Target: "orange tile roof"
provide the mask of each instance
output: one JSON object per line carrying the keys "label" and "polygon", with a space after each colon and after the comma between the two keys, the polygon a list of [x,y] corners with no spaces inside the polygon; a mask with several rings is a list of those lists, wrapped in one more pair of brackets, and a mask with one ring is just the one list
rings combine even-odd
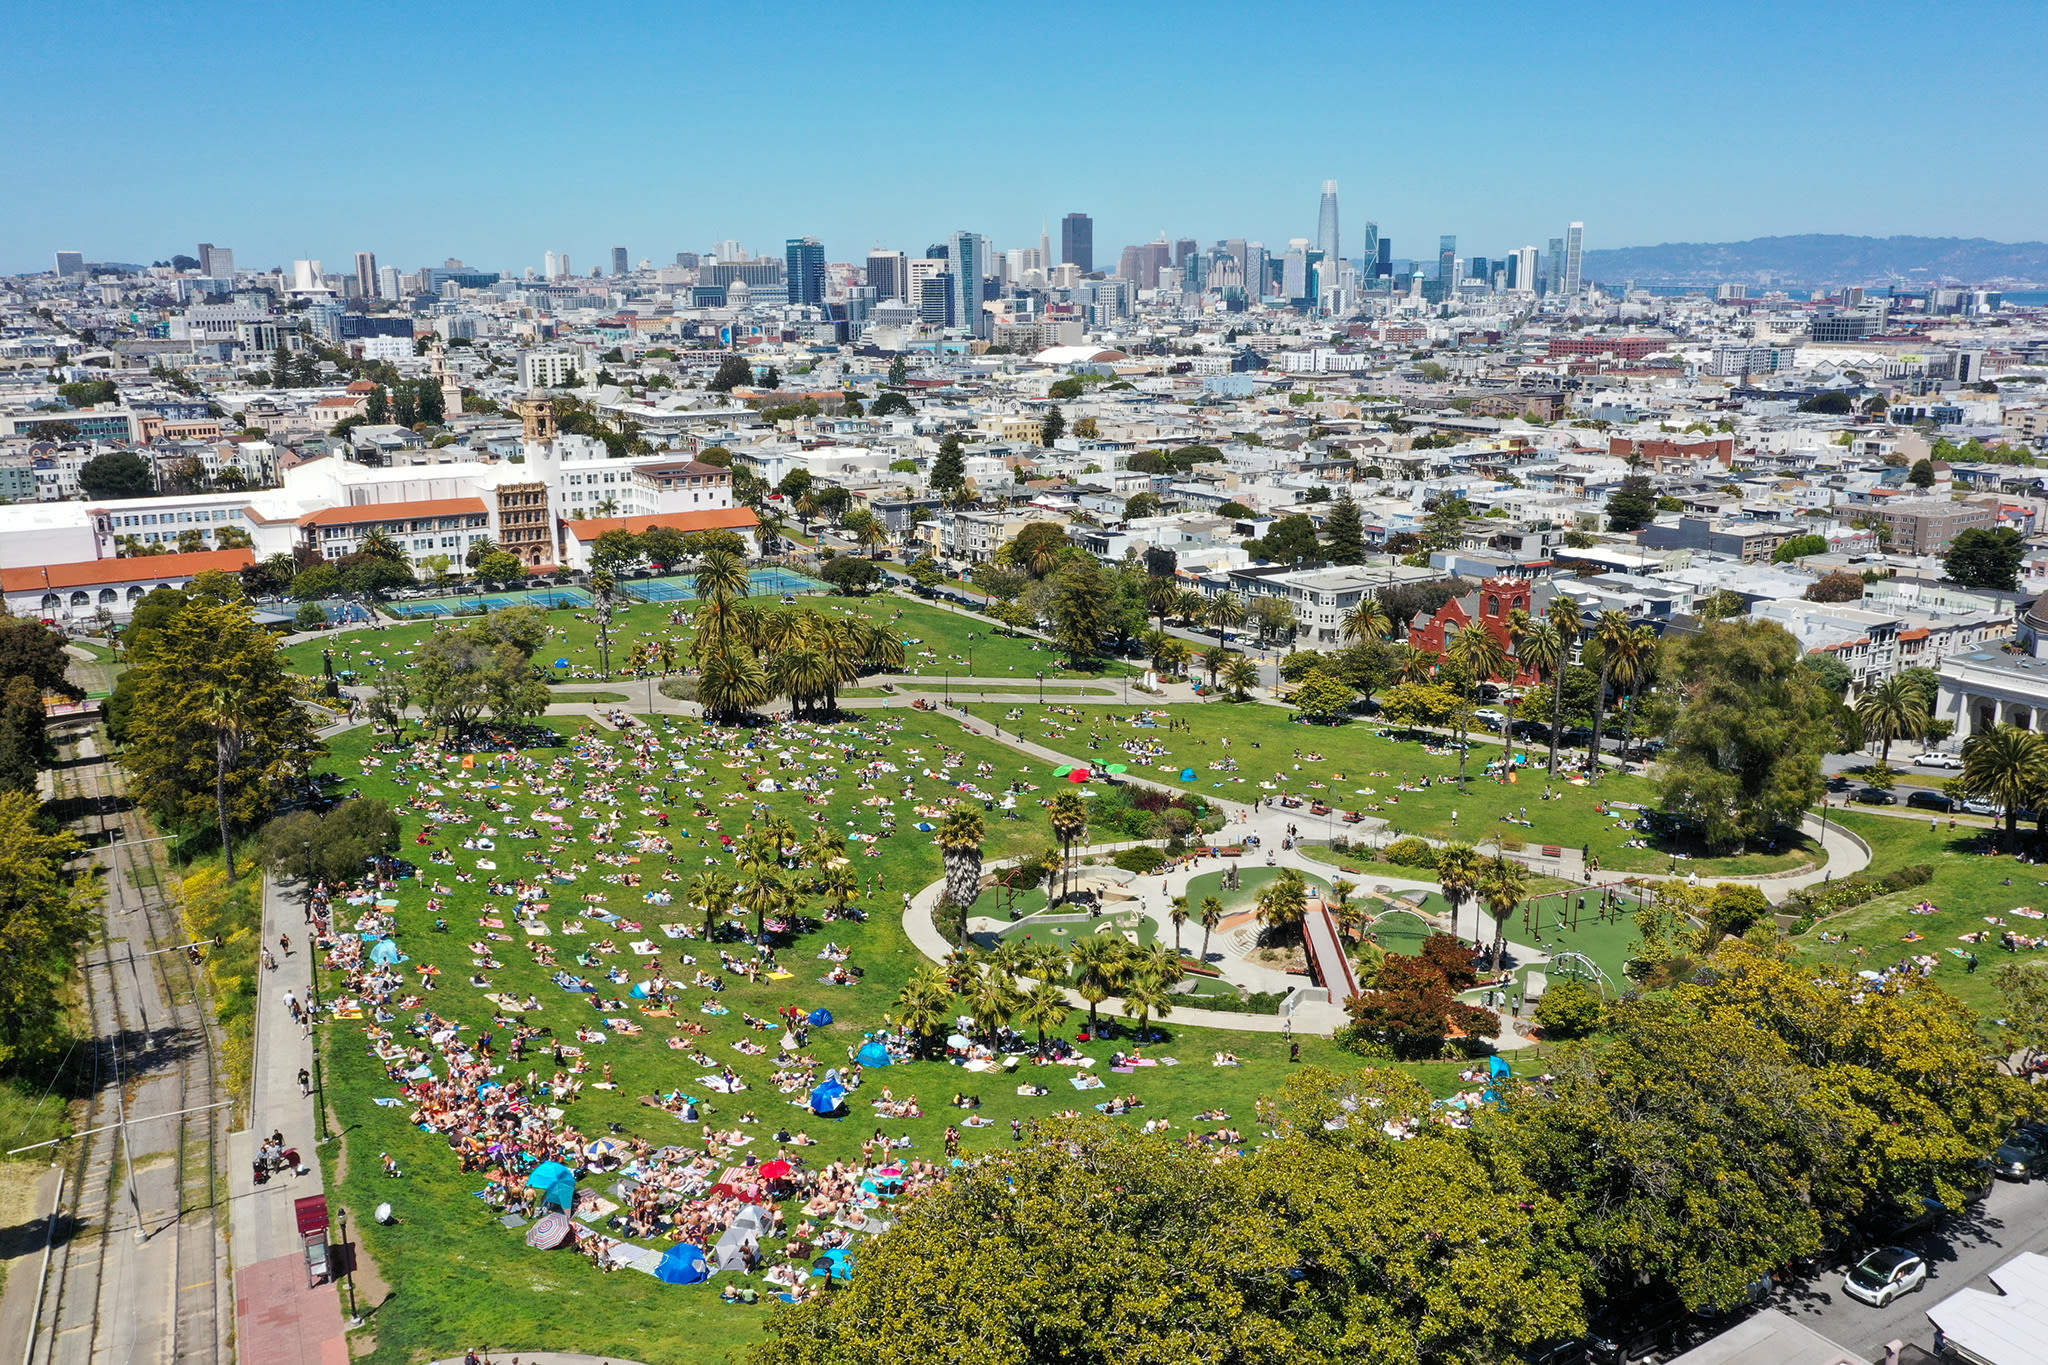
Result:
{"label": "orange tile roof", "polygon": [[236,572],[257,562],[253,550],[242,548],[98,560],[64,564],[0,568],[0,589],[10,594],[47,589],[69,589],[125,583],[158,582],[187,578],[205,571]]}
{"label": "orange tile roof", "polygon": [[759,526],[759,520],[751,508],[739,507],[698,511],[570,520],[565,524],[580,541],[591,541],[608,531],[622,529],[638,533],[660,526],[684,533],[716,529],[740,530]]}
{"label": "orange tile roof", "polygon": [[473,514],[486,515],[488,509],[481,498],[452,498],[367,504],[330,508],[307,514],[298,519],[301,526],[365,524]]}

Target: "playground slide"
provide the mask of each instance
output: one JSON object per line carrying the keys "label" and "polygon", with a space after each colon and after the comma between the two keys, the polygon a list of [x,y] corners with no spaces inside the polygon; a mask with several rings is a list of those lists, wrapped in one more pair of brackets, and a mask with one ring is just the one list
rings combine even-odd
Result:
{"label": "playground slide", "polygon": [[1352,962],[1344,950],[1335,920],[1326,905],[1318,899],[1311,899],[1303,921],[1304,937],[1311,970],[1317,980],[1328,990],[1332,1003],[1339,1004],[1361,990]]}

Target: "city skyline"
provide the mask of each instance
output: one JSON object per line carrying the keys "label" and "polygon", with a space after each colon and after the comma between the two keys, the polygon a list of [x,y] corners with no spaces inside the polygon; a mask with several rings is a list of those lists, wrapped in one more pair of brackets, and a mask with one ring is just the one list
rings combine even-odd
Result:
{"label": "city skyline", "polygon": [[[906,250],[966,229],[1003,248],[1034,243],[1042,223],[1079,209],[1092,217],[1098,269],[1124,245],[1154,238],[1319,239],[1317,185],[1339,180],[1352,222],[1376,221],[1402,257],[1448,233],[1486,253],[1507,253],[1584,220],[1601,248],[1827,231],[2036,238],[2048,195],[1990,139],[1955,139],[1949,91],[1930,80],[1887,90],[1886,162],[1942,164],[1941,192],[1843,198],[1814,158],[1855,153],[1826,101],[1785,102],[1774,95],[1814,79],[1814,51],[1836,66],[1888,60],[1901,31],[1878,9],[1818,5],[1791,12],[1737,4],[1671,21],[1589,6],[1571,31],[1510,34],[1516,10],[1476,10],[1454,60],[1399,61],[1392,12],[1368,6],[1305,17],[1322,47],[1358,52],[1373,80],[1291,83],[1288,122],[1245,117],[1226,93],[1241,81],[1202,41],[1212,26],[1058,7],[1031,12],[1050,32],[1142,37],[1158,59],[1133,67],[1112,60],[1118,41],[1067,45],[1027,96],[982,80],[966,57],[1015,23],[995,11],[920,36],[931,48],[912,82],[863,82],[851,130],[886,155],[825,159],[822,174],[788,174],[817,135],[807,123],[764,134],[779,156],[704,155],[699,134],[609,137],[616,113],[541,100],[507,72],[533,36],[523,15],[457,3],[403,18],[418,51],[462,51],[463,62],[356,64],[345,132],[323,141],[295,120],[251,120],[233,81],[200,82],[180,95],[181,119],[151,117],[158,84],[104,78],[210,61],[215,35],[229,35],[237,63],[278,70],[307,60],[302,30],[265,10],[226,4],[202,35],[167,13],[110,10],[100,23],[26,12],[15,21],[34,76],[0,98],[17,133],[0,158],[10,179],[37,186],[0,227],[0,273],[48,269],[54,250],[143,264],[208,240],[232,240],[244,269],[372,252],[411,266],[455,255],[489,270],[539,264],[543,249],[606,265],[616,244],[654,262],[728,238],[773,255],[789,237],[817,236],[831,261],[858,261],[874,245]],[[2002,10],[1943,15],[1944,40],[1973,54],[1973,125],[2031,127],[2043,109]],[[742,18],[644,9],[606,18],[635,44],[746,52],[752,30]],[[1712,131],[1689,137],[1669,118],[1646,117],[1642,90],[1683,81],[1675,53],[1719,50],[1743,60],[1698,88]],[[834,70],[883,72],[901,63],[902,23],[880,9],[838,18]],[[1140,144],[1098,136],[1105,108],[1142,107],[1161,134]],[[138,176],[149,213],[110,212],[103,187],[113,174]],[[1529,140],[1528,80],[1542,77],[1544,139]],[[229,129],[197,156],[191,128]],[[631,192],[578,193],[581,179]],[[458,155],[409,158],[406,146]],[[933,120],[934,107],[973,116]]]}

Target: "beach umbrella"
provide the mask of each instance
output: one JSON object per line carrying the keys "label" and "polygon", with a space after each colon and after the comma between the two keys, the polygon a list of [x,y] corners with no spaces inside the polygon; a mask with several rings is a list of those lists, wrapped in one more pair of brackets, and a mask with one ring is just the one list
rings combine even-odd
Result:
{"label": "beach umbrella", "polygon": [[1105,771],[1111,774],[1122,774],[1129,771],[1128,765],[1123,763],[1113,763],[1106,766]]}
{"label": "beach umbrella", "polygon": [[560,1248],[573,1238],[574,1226],[568,1215],[558,1212],[549,1212],[532,1224],[526,1236],[527,1245],[537,1249],[551,1250]]}
{"label": "beach umbrella", "polygon": [[1068,775],[1068,780],[1072,783],[1080,784],[1088,782],[1092,776],[1091,770],[1084,768],[1078,768],[1071,771]]}
{"label": "beach umbrella", "polygon": [[948,1036],[946,1043],[949,1048],[966,1049],[972,1046],[971,1040],[962,1034],[955,1033]]}
{"label": "beach umbrella", "polygon": [[761,1175],[770,1180],[780,1180],[785,1178],[791,1173],[792,1167],[787,1160],[776,1159],[763,1163],[759,1168]]}
{"label": "beach umbrella", "polygon": [[1066,777],[1075,770],[1073,765],[1063,765],[1054,769],[1051,775],[1056,778],[1061,777]]}

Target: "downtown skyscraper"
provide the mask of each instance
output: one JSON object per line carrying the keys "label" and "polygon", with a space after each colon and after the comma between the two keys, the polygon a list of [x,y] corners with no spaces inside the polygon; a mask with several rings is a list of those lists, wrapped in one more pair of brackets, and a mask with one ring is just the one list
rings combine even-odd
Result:
{"label": "downtown skyscraper", "polygon": [[1093,253],[1093,220],[1088,214],[1075,212],[1066,214],[1062,221],[1061,256],[1058,262],[1048,264],[1072,263],[1085,275],[1094,270]]}
{"label": "downtown skyscraper", "polygon": [[1330,179],[1323,182],[1319,213],[1317,246],[1327,267],[1334,269],[1335,263],[1341,259],[1340,241],[1338,180]]}
{"label": "downtown skyscraper", "polygon": [[948,238],[954,325],[978,337],[986,338],[992,331],[991,317],[982,309],[983,278],[992,272],[990,250],[987,237],[961,230]]}
{"label": "downtown skyscraper", "polygon": [[1582,281],[1583,222],[1573,222],[1569,226],[1565,241],[1562,286],[1564,294],[1569,298],[1576,298],[1581,291]]}
{"label": "downtown skyscraper", "polygon": [[804,306],[821,306],[825,300],[825,256],[820,240],[812,236],[787,239],[785,263],[789,304]]}

